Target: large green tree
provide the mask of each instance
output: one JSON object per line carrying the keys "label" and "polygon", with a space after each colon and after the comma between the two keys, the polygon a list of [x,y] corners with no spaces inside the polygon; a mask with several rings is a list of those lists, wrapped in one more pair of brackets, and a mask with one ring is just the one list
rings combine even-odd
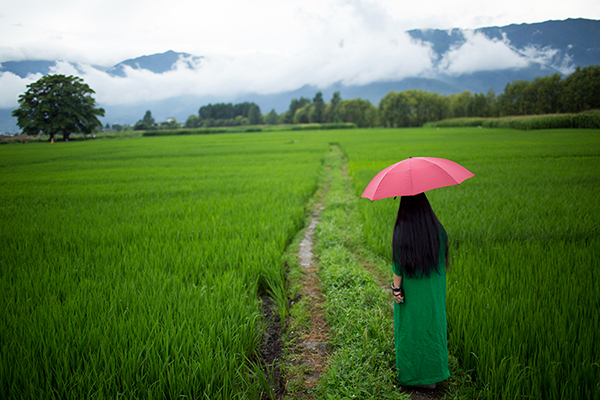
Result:
{"label": "large green tree", "polygon": [[13,111],[12,115],[17,118],[17,124],[25,134],[36,135],[41,133],[49,135],[52,140],[57,134],[62,134],[66,141],[72,133],[91,133],[98,127],[102,126],[97,116],[104,116],[104,109],[95,107],[95,100],[91,95],[95,93],[80,77],[60,75],[46,75],[39,80],[27,86],[27,91],[19,97],[19,108]]}

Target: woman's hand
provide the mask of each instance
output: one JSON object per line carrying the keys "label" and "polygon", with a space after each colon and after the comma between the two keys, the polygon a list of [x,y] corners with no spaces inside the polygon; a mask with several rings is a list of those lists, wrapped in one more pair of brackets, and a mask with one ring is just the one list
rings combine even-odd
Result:
{"label": "woman's hand", "polygon": [[392,291],[394,299],[395,302],[399,304],[404,302],[404,294],[402,290],[400,289],[401,287],[402,281],[402,277],[395,274],[394,274],[392,287]]}
{"label": "woman's hand", "polygon": [[402,291],[393,291],[393,293],[394,301],[399,304],[403,303],[404,301],[404,297],[402,293]]}

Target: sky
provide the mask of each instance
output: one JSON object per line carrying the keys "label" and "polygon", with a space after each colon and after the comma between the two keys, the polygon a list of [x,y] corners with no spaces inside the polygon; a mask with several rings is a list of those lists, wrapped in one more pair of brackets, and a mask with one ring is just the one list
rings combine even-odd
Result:
{"label": "sky", "polygon": [[[596,0],[504,0],[500,2],[432,0],[428,1],[376,0],[197,0],[193,1],[121,0],[52,0],[0,0],[0,62],[28,60],[60,60],[52,72],[79,75],[96,91],[96,100],[102,104],[131,104],[144,100],[158,100],[184,94],[226,96],[242,92],[267,94],[296,89],[307,83],[321,88],[339,81],[346,86],[434,73],[430,49],[409,39],[405,31],[412,29],[466,29],[572,18],[600,19],[600,2]],[[441,64],[450,73],[462,73],[476,69],[523,65],[527,61],[510,50],[506,43],[492,41],[471,33],[467,45],[449,52]],[[112,77],[91,65],[109,67],[124,60],[169,50],[203,56],[194,69],[183,65],[164,74],[154,74],[147,71],[128,70],[126,78]],[[16,107],[18,95],[41,76],[22,78],[3,72],[0,76],[0,108]],[[536,50],[531,53],[534,59],[548,55]],[[78,63],[79,72],[69,63]]]}

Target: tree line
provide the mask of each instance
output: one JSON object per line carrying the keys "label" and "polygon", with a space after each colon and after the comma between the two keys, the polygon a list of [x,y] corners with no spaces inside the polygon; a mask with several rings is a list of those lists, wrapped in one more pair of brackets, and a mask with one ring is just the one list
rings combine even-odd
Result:
{"label": "tree line", "polygon": [[[292,99],[288,110],[278,115],[274,108],[268,114],[262,114],[259,106],[251,101],[237,104],[227,103],[210,104],[200,107],[198,114],[193,114],[189,116],[184,125],[185,128],[191,128],[254,125],[264,124],[269,125],[315,123],[353,122],[361,127],[378,125],[377,107],[373,105],[367,100],[360,99],[342,100],[339,91],[334,93],[330,102],[325,104],[322,93],[318,91],[312,100],[307,98]],[[143,130],[169,128],[155,123],[153,119],[150,124],[151,114],[147,111],[145,117],[134,126],[134,130]]]}
{"label": "tree line", "polygon": [[521,80],[507,83],[503,93],[497,96],[492,89],[486,93],[473,93],[466,91],[457,94],[445,95],[414,89],[398,92],[391,91],[382,98],[377,107],[369,101],[358,98],[346,100],[342,99],[339,92],[335,92],[330,101],[326,104],[321,91],[316,93],[313,99],[306,98],[292,99],[288,110],[278,115],[273,109],[265,115],[261,115],[259,106],[253,103],[229,104],[211,104],[201,107],[198,115],[191,115],[184,126],[191,128],[196,127],[229,126],[263,124],[341,123],[350,121],[360,127],[388,126],[401,127],[417,127],[429,122],[453,118],[478,117],[496,117],[580,112],[592,109],[600,109],[600,66],[589,66],[582,68],[578,67],[573,73],[564,78],[558,73],[542,77],[538,77],[531,81]]}
{"label": "tree line", "polygon": [[[263,116],[258,105],[252,102],[208,104],[199,108],[197,115],[191,115],[183,126],[188,128],[269,124],[336,123],[350,122],[360,127],[386,126],[391,127],[412,127],[451,118],[477,117],[481,118],[566,113],[579,113],[587,110],[600,109],[600,65],[578,68],[565,78],[558,74],[535,78],[531,81],[521,80],[507,83],[503,93],[497,96],[492,89],[485,94],[466,91],[457,94],[443,95],[414,89],[386,94],[376,106],[360,98],[344,100],[337,91],[326,104],[321,91],[312,99],[304,98],[292,99],[288,110],[278,115],[274,109]],[[59,75],[48,75],[29,85],[27,92],[19,96],[19,108],[12,112],[24,133],[34,135],[41,133],[53,138],[61,133],[66,141],[72,133],[91,133],[103,128],[97,117],[104,115],[104,109],[95,107],[94,91],[78,77]],[[156,123],[149,110],[135,125],[133,130],[179,129],[183,125],[172,118],[162,123]],[[112,130],[128,128],[117,125]]]}
{"label": "tree line", "polygon": [[578,69],[564,79],[560,74],[538,77],[531,81],[521,80],[507,83],[503,93],[497,96],[492,89],[487,94],[479,93],[473,94],[468,91],[447,96],[416,90],[409,90],[401,92],[391,92],[382,98],[379,104],[380,121],[383,126],[397,126],[402,127],[421,126],[425,123],[444,119],[472,117],[495,117],[569,113],[576,113],[593,109],[600,109],[600,66],[591,66]]}

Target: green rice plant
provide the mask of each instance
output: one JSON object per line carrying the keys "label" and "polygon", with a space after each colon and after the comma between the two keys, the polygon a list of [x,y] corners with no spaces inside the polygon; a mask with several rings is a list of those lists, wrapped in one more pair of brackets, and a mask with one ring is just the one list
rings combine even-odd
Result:
{"label": "green rice plant", "polygon": [[425,127],[431,128],[434,127],[440,128],[457,127],[478,127],[512,129],[528,130],[549,129],[566,129],[570,128],[589,129],[600,129],[600,110],[591,110],[576,114],[559,114],[516,116],[510,116],[498,118],[461,118],[449,119],[425,124]]}
{"label": "green rice plant", "polygon": [[[353,367],[355,359],[368,376],[393,376],[393,370],[376,370],[393,356],[380,350],[385,344],[385,313],[376,312],[377,291],[344,292],[338,281],[367,288],[374,283],[360,269],[350,251],[363,245],[382,260],[391,260],[391,230],[398,204],[393,198],[374,202],[358,198],[369,180],[382,168],[410,156],[432,156],[453,159],[477,174],[459,186],[434,190],[427,194],[451,239],[451,268],[448,274],[448,321],[451,353],[473,374],[481,398],[517,397],[544,398],[600,398],[597,376],[600,358],[594,337],[600,326],[597,315],[599,286],[597,265],[599,242],[600,134],[598,130],[441,129],[364,129],[187,135],[0,147],[1,238],[0,271],[0,398],[68,398],[95,397],[159,398],[186,397],[219,399],[256,398],[266,394],[268,378],[254,363],[263,328],[259,294],[271,291],[283,305],[284,264],[280,257],[304,223],[322,166],[328,143],[338,143],[347,161],[357,203],[351,213],[346,195],[333,190],[324,211],[319,240],[331,301],[332,321],[344,321],[345,300],[357,299],[366,312],[351,311],[356,327],[340,325],[335,343],[341,350],[325,382],[355,393],[386,393],[383,385],[380,392],[367,391]],[[350,215],[358,225],[343,234],[333,226]]]}
{"label": "green rice plant", "polygon": [[360,232],[358,221],[353,221],[356,199],[349,198],[345,179],[342,179],[341,152],[337,146],[332,146],[332,150],[325,159],[325,165],[331,169],[332,179],[316,231],[315,251],[319,256],[320,278],[326,300],[326,309],[329,326],[334,334],[331,344],[333,348],[327,371],[321,378],[316,389],[316,398],[402,399],[408,397],[400,392],[397,386],[394,365],[392,314],[389,292],[382,291],[372,275],[365,270],[351,249],[356,245]]}
{"label": "green rice plant", "polygon": [[[553,130],[537,131],[485,130],[463,128],[450,130],[445,129],[391,130],[376,139],[359,137],[359,132],[342,143],[349,159],[349,173],[353,176],[356,194],[360,194],[369,181],[379,170],[410,156],[429,156],[447,158],[462,164],[477,175],[457,186],[428,191],[428,198],[450,237],[451,268],[448,273],[448,298],[447,306],[450,350],[474,378],[481,398],[600,398],[599,374],[600,354],[594,337],[600,326],[598,315],[600,282],[597,278],[600,240],[598,198],[600,194],[600,132],[596,130]],[[365,241],[374,252],[391,261],[391,234],[399,200],[385,199],[375,202],[365,200],[360,204]]]}
{"label": "green rice plant", "polygon": [[278,133],[156,137],[15,146],[2,146],[0,157],[2,203],[0,207],[2,251],[0,255],[0,398],[174,398],[179,397],[221,399],[256,398],[272,393],[265,383],[270,381],[255,361],[262,336],[263,318],[258,294],[283,285],[284,266],[280,257],[305,220],[305,203],[314,191],[325,143],[290,132]]}

